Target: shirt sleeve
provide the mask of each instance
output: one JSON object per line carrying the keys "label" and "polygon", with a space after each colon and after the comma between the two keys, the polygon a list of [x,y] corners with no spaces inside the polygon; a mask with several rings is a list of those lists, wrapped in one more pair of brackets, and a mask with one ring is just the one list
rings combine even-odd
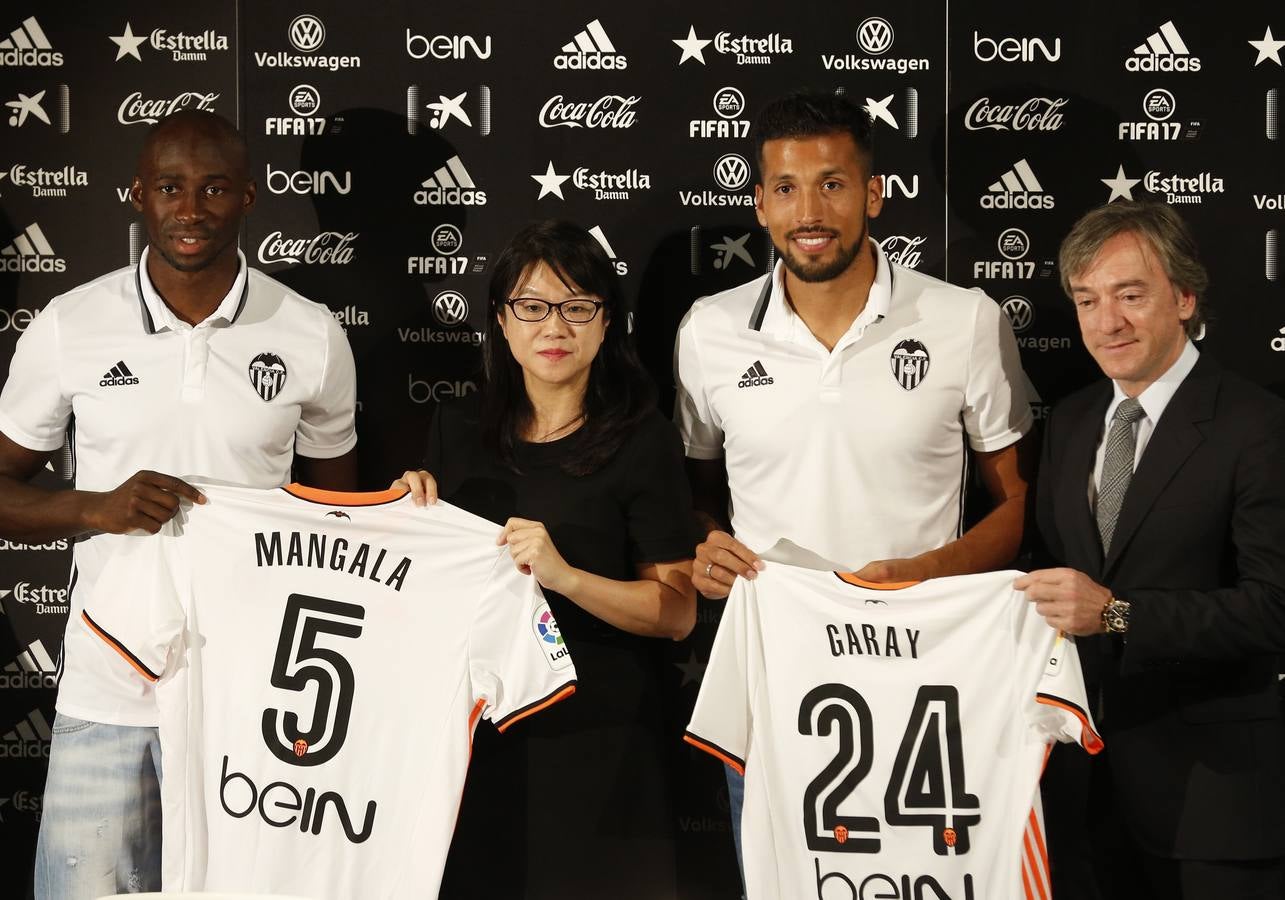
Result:
{"label": "shirt sleeve", "polygon": [[58,330],[57,306],[55,301],[37,315],[17,342],[9,369],[9,375],[0,394],[0,430],[17,444],[34,451],[53,451],[62,446],[72,412],[71,399],[64,394],[60,375],[61,365]]}
{"label": "shirt sleeve", "polygon": [[995,302],[983,295],[977,305],[963,411],[964,424],[973,450],[981,452],[995,451],[1013,444],[1031,428],[1033,419],[1026,390],[1026,379],[1022,370],[1019,352],[1010,324]]}
{"label": "shirt sleeve", "polygon": [[753,591],[752,583],[744,579],[737,579],[727,600],[725,610],[716,635],[692,716],[684,736],[686,742],[713,755],[743,774],[745,767],[751,729],[751,693],[749,685],[749,620],[748,607]]}
{"label": "shirt sleeve", "polygon": [[512,563],[506,549],[497,553],[469,638],[470,657],[469,668],[474,697],[482,704],[482,714],[502,732],[514,723],[571,695],[575,691],[576,673],[568,647],[534,577],[521,574]]}
{"label": "shirt sleeve", "polygon": [[1090,754],[1097,754],[1104,746],[1096,730],[1089,708],[1075,639],[1049,626],[1022,594],[1016,592],[1014,600],[1019,605],[1017,635],[1019,667],[1022,672],[1038,671],[1034,696],[1028,710],[1028,723],[1032,731],[1044,741],[1079,742]]}
{"label": "shirt sleeve", "polygon": [[153,684],[165,677],[175,666],[186,620],[179,584],[183,567],[175,542],[179,540],[169,523],[158,535],[127,535],[108,560],[88,596],[81,614],[83,624],[135,672],[131,675],[123,665],[114,668],[126,677],[141,677]]}
{"label": "shirt sleeve", "polygon": [[720,423],[709,402],[697,339],[694,315],[700,302],[698,301],[680,323],[675,341],[674,360],[674,372],[676,392],[674,419],[688,457],[695,459],[718,459],[723,457],[723,434]]}
{"label": "shirt sleeve", "polygon": [[316,393],[309,402],[303,405],[296,433],[296,452],[301,456],[323,459],[335,458],[351,450],[356,445],[355,418],[356,391],[354,359],[345,334],[333,317],[325,314],[325,354],[321,382]]}
{"label": "shirt sleeve", "polygon": [[690,488],[683,466],[683,450],[673,425],[657,412],[653,420],[643,425],[638,440],[629,447],[628,493],[625,511],[632,559],[636,563],[670,561],[692,558],[698,541]]}

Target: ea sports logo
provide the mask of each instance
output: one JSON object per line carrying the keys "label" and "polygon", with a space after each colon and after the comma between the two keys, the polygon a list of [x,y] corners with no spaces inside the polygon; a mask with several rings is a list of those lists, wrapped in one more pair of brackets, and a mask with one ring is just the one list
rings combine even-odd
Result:
{"label": "ea sports logo", "polygon": [[885,19],[876,16],[865,19],[858,27],[856,35],[859,46],[865,52],[872,55],[882,55],[892,46],[894,38],[894,32],[889,22]]}
{"label": "ea sports logo", "polygon": [[462,234],[456,226],[447,223],[436,226],[431,235],[431,244],[436,252],[443,255],[454,255],[462,245]]}
{"label": "ea sports logo", "polygon": [[719,186],[726,191],[732,192],[740,190],[748,183],[750,175],[750,169],[748,161],[742,155],[730,153],[718,158],[714,168],[714,177]]}
{"label": "ea sports logo", "polygon": [[726,86],[717,91],[713,100],[713,107],[716,115],[727,120],[741,115],[745,107],[745,98],[741,91],[734,87]]}
{"label": "ea sports logo", "polygon": [[1171,117],[1176,107],[1176,103],[1173,94],[1164,89],[1157,88],[1148,92],[1144,99],[1143,104],[1144,113],[1154,121],[1164,121]]}
{"label": "ea sports logo", "polygon": [[319,93],[313,86],[302,84],[292,88],[289,97],[289,105],[294,114],[300,116],[310,116],[318,109],[320,100]]}
{"label": "ea sports logo", "polygon": [[1013,295],[1006,298],[1001,304],[1001,309],[1009,321],[1015,333],[1022,333],[1029,329],[1033,322],[1033,307],[1028,299],[1019,295]]}
{"label": "ea sports logo", "polygon": [[454,327],[460,325],[467,319],[468,311],[468,305],[464,296],[455,290],[446,290],[438,294],[434,299],[432,305],[432,313],[437,322],[444,327]]}
{"label": "ea sports logo", "polygon": [[290,24],[288,30],[288,37],[293,46],[301,52],[310,53],[320,48],[325,40],[325,28],[321,20],[311,14],[304,14],[295,18]]}
{"label": "ea sports logo", "polygon": [[1008,228],[1001,233],[997,242],[999,252],[1008,260],[1020,260],[1027,254],[1030,245],[1029,238],[1023,230],[1018,228]]}

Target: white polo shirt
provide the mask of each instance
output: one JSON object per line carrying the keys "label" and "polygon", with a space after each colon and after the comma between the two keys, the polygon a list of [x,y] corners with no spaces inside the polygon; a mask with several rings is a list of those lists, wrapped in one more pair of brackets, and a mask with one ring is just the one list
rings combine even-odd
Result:
{"label": "white polo shirt", "polygon": [[[238,278],[215,312],[195,327],[178,320],[156,293],[146,274],[146,250],[138,266],[120,269],[53,299],[19,339],[0,399],[0,430],[15,442],[34,451],[58,450],[70,428],[76,488],[94,491],[112,490],[139,469],[269,489],[288,483],[293,455],[333,459],[354,447],[355,368],[347,339],[329,311],[247,265],[240,253]],[[120,536],[97,534],[74,545],[70,608],[57,710],[80,719],[120,725],[155,725],[157,716],[149,685],[111,679],[114,662],[81,623],[83,600]]]}
{"label": "white polo shirt", "polygon": [[871,560],[908,557],[940,547],[961,535],[967,442],[976,451],[996,451],[1016,442],[1032,423],[1016,341],[998,306],[980,290],[959,288],[890,262],[876,243],[877,268],[866,308],[830,352],[819,342],[785,299],[783,263],[770,275],[696,302],[679,327],[675,350],[677,393],[675,419],[691,459],[725,458],[730,487],[732,527],[738,539],[753,549],[766,549],[782,537],[855,570]]}

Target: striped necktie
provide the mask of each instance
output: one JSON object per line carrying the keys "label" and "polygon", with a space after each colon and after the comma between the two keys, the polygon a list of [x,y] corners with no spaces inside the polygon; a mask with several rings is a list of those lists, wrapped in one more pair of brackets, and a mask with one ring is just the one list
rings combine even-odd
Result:
{"label": "striped necktie", "polygon": [[1133,474],[1136,440],[1133,423],[1144,416],[1146,412],[1135,398],[1127,398],[1119,404],[1114,414],[1107,440],[1097,501],[1096,518],[1104,555],[1108,554],[1122,504]]}

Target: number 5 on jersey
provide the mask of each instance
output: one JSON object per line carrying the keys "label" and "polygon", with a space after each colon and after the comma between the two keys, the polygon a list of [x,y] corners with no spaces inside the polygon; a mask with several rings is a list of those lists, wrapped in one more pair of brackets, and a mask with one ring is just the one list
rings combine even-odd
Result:
{"label": "number 5 on jersey", "polygon": [[[920,687],[901,741],[885,793],[884,813],[887,824],[930,827],[936,855],[965,854],[969,848],[969,828],[981,821],[979,798],[966,792],[958,691],[949,685],[928,685]],[[838,753],[804,791],[803,812],[807,844],[812,851],[879,853],[881,824],[877,817],[839,815],[838,808],[870,772],[873,762],[873,719],[869,705],[858,692],[844,684],[827,683],[810,690],[800,703],[798,729],[801,734],[827,737],[837,728],[839,741]]]}
{"label": "number 5 on jersey", "polygon": [[329,634],[345,638],[356,638],[361,635],[364,609],[357,605],[300,594],[290,594],[287,601],[270,681],[274,687],[294,692],[304,692],[310,684],[316,684],[316,699],[307,730],[301,729],[299,713],[271,708],[263,710],[262,733],[268,749],[281,761],[297,766],[315,766],[332,759],[341,748],[346,738],[354,693],[354,675],[348,660],[336,650],[315,645],[319,634]]}

